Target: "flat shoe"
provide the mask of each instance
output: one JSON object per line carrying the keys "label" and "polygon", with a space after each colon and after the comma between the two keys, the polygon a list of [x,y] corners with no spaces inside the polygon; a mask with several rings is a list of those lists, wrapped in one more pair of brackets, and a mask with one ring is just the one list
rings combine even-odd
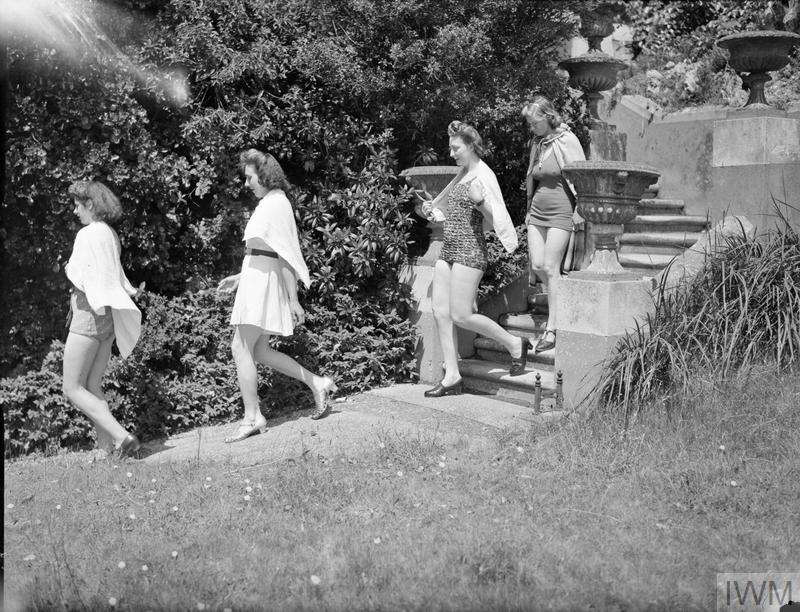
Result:
{"label": "flat shoe", "polygon": [[459,379],[456,383],[448,386],[444,385],[440,382],[435,386],[424,393],[424,397],[440,397],[448,395],[458,395],[462,394],[463,388],[463,380]]}
{"label": "flat shoe", "polygon": [[[537,343],[535,348],[535,352],[537,353],[553,349],[556,345],[556,332],[552,330],[546,330],[543,336]],[[545,339],[549,336],[552,336],[552,340]]]}
{"label": "flat shoe", "polygon": [[509,369],[509,375],[514,376],[524,374],[527,362],[528,351],[532,348],[529,338],[522,338],[521,347],[521,352],[519,357],[512,357],[511,361],[511,365]]}
{"label": "flat shoe", "polygon": [[117,455],[121,458],[129,457],[135,455],[140,449],[141,445],[137,437],[129,433],[116,450]]}
{"label": "flat shoe", "polygon": [[252,422],[242,422],[239,426],[235,434],[232,436],[225,438],[224,443],[232,443],[241,441],[257,433],[264,433],[267,431],[266,420],[262,415],[262,419]]}
{"label": "flat shoe", "polygon": [[328,383],[320,392],[313,392],[316,407],[314,411],[310,416],[311,419],[316,420],[323,418],[330,410],[330,404],[327,397],[339,389],[333,380],[329,378]]}

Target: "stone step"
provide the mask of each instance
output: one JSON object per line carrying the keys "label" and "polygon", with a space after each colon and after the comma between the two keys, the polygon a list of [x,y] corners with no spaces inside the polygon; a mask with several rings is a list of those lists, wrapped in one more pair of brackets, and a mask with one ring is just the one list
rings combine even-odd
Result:
{"label": "stone step", "polygon": [[666,232],[701,232],[708,228],[708,220],[706,216],[692,215],[637,215],[633,220],[624,225],[624,233],[643,233]]}
{"label": "stone step", "polygon": [[639,272],[651,272],[655,274],[667,266],[676,256],[668,254],[627,253],[618,253],[619,262],[624,269]]}
{"label": "stone step", "polygon": [[685,214],[685,204],[683,200],[675,199],[669,199],[649,198],[645,197],[640,202],[640,208],[641,214],[650,215],[656,214],[677,215],[681,215]]}
{"label": "stone step", "polygon": [[538,340],[545,329],[547,321],[547,315],[533,312],[526,312],[524,313],[504,313],[499,319],[499,324],[505,328],[511,333],[518,336],[523,336]]}
{"label": "stone step", "polygon": [[542,397],[551,397],[555,390],[555,376],[553,372],[529,368],[524,374],[512,377],[508,372],[508,365],[476,359],[461,359],[458,364],[466,389],[492,395],[507,402],[525,406],[533,406],[536,373],[541,374]]}
{"label": "stone step", "polygon": [[639,233],[623,233],[620,237],[620,252],[628,252],[674,254],[680,254],[685,249],[693,245],[702,236],[702,232],[641,232]]}
{"label": "stone step", "polygon": [[[506,364],[510,364],[511,359],[510,355],[504,346],[489,338],[478,336],[473,343],[479,357],[484,360],[494,362]],[[538,369],[551,371],[555,361],[555,348],[537,354],[533,348],[528,351],[527,360],[529,364]],[[531,338],[531,344],[535,346],[536,340]]]}

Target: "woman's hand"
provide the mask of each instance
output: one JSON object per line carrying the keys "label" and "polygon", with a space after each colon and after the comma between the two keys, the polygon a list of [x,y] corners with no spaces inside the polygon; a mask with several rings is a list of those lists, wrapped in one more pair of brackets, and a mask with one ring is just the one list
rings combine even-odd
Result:
{"label": "woman's hand", "polygon": [[217,290],[219,292],[226,293],[230,293],[236,290],[238,286],[240,278],[240,274],[236,274],[222,279],[218,285]]}
{"label": "woman's hand", "polygon": [[305,320],[305,315],[304,310],[297,300],[292,300],[289,305],[292,316],[293,322],[295,326],[303,324]]}

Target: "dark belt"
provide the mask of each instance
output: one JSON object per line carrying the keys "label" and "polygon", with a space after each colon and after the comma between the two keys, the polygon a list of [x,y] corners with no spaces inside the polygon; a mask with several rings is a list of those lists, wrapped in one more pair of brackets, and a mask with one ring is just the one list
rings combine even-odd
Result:
{"label": "dark belt", "polygon": [[258,256],[262,256],[274,258],[278,259],[278,255],[276,252],[272,251],[263,250],[250,248],[245,248],[245,255]]}

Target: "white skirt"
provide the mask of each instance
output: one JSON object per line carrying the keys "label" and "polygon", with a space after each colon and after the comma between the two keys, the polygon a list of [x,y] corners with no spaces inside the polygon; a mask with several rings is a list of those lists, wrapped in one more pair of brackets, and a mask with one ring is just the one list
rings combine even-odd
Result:
{"label": "white skirt", "polygon": [[290,307],[289,296],[284,283],[279,260],[271,257],[246,255],[243,261],[239,285],[236,294],[230,321],[230,325],[254,325],[260,327],[265,334],[287,336],[292,335],[294,326]]}

